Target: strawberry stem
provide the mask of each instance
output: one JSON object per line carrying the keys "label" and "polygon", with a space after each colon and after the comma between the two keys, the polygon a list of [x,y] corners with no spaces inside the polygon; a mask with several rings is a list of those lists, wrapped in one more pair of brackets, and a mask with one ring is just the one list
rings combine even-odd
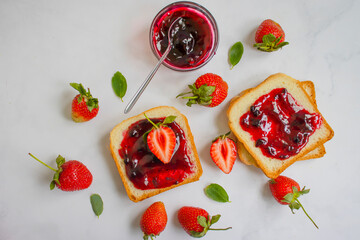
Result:
{"label": "strawberry stem", "polygon": [[191,96],[187,97],[181,97],[184,99],[197,99],[200,97],[196,96]]}
{"label": "strawberry stem", "polygon": [[192,93],[191,90],[190,92],[182,93],[176,96],[177,99],[178,97],[186,95]]}
{"label": "strawberry stem", "polygon": [[295,199],[295,200],[300,206],[308,218],[310,219],[317,229],[319,229],[319,228],[316,224],[308,214],[305,210],[304,208],[298,199]]}
{"label": "strawberry stem", "polygon": [[232,227],[227,227],[229,228],[221,229],[210,228],[207,230],[211,230],[220,231],[218,230],[222,231],[232,229]]}
{"label": "strawberry stem", "polygon": [[29,155],[39,162],[47,167],[52,170],[56,172],[57,172],[57,170],[48,165],[37,158],[32,154],[30,152]]}
{"label": "strawberry stem", "polygon": [[149,122],[157,129],[160,128],[148,118],[144,112],[144,115]]}

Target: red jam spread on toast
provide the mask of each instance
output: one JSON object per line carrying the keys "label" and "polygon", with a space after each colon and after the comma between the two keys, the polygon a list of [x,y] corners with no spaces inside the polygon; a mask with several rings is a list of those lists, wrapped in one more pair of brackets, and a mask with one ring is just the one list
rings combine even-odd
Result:
{"label": "red jam spread on toast", "polygon": [[254,102],[249,111],[240,117],[240,124],[242,129],[250,133],[255,143],[255,146],[260,148],[263,154],[268,157],[284,160],[299,153],[303,147],[307,144],[310,136],[321,126],[322,119],[319,113],[310,113],[296,102],[295,100],[285,88],[278,88],[273,90],[269,93],[262,96]]}
{"label": "red jam spread on toast", "polygon": [[[190,161],[190,157],[188,156],[187,143],[184,131],[181,128],[175,121],[166,125],[172,129],[176,136],[176,146],[171,161],[166,164],[162,163],[149,149],[143,135],[154,126],[147,120],[145,119],[132,124],[124,134],[124,138],[120,144],[119,153],[124,162],[127,176],[136,188],[144,190],[163,188],[178,184],[184,180],[187,176],[193,172],[193,165]],[[164,120],[164,118],[158,118],[156,119],[151,119],[155,124]]]}

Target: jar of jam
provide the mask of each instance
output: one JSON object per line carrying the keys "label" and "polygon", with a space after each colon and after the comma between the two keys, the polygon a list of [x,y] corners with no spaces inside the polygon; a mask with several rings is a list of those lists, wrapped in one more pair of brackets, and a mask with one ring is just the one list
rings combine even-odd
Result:
{"label": "jar of jam", "polygon": [[197,69],[205,65],[213,56],[216,52],[219,40],[217,24],[213,16],[202,6],[196,3],[185,1],[181,1],[170,4],[161,10],[156,16],[151,24],[150,33],[150,43],[152,50],[157,58],[159,59],[165,51],[168,45],[168,29],[174,20],[180,18],[176,24],[175,28],[172,33],[173,46],[169,54],[163,63],[163,64],[171,69],[181,71],[188,71]]}

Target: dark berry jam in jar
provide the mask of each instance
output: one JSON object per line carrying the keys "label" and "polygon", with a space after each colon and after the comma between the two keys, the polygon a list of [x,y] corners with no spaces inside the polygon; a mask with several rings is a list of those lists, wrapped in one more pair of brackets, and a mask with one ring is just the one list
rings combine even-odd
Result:
{"label": "dark berry jam in jar", "polygon": [[263,154],[268,157],[284,160],[299,153],[303,147],[307,144],[309,137],[322,125],[322,119],[320,114],[316,113],[311,113],[298,104],[289,92],[284,88],[278,88],[273,90],[269,93],[262,96],[254,102],[249,111],[239,118],[242,129],[250,133],[255,143],[255,146],[260,148]]}
{"label": "dark berry jam in jar", "polygon": [[175,19],[180,18],[179,22],[175,26],[172,36],[173,45],[169,54],[163,64],[168,67],[174,70],[183,71],[195,70],[203,66],[212,58],[216,51],[218,44],[218,30],[216,22],[212,15],[202,6],[192,2],[183,1],[173,3],[162,9],[156,16],[151,24],[150,35],[150,41],[151,47],[158,60],[165,51],[168,45],[168,30],[170,26]]}

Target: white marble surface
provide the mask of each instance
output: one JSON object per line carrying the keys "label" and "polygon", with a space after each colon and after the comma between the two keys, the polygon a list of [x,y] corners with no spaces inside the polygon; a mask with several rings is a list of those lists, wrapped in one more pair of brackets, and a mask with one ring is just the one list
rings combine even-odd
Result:
{"label": "white marble surface", "polygon": [[[122,114],[126,104],[156,62],[148,44],[148,31],[151,20],[169,1],[131,1],[109,0],[104,1],[0,0],[0,137],[1,155],[0,180],[0,240],[40,239],[142,239],[138,224],[141,214],[153,201],[164,201],[169,217],[168,226],[158,239],[190,239],[176,221],[176,211],[183,205],[201,206],[213,214],[223,214],[216,227],[233,226],[232,230],[224,232],[209,232],[205,239],[356,239],[359,235],[360,161],[358,147],[360,114],[359,97],[360,81],[359,76],[360,50],[358,25],[360,21],[360,1],[351,0],[291,1],[237,1],[198,1],[214,14],[220,29],[220,45],[216,56],[204,67],[193,72],[181,73],[162,67],[129,116]],[[225,112],[231,97],[245,89],[254,86],[271,74],[281,71],[300,80],[311,80],[315,83],[319,108],[335,132],[335,136],[326,146],[327,154],[321,159],[298,162],[283,173],[311,189],[310,193],[300,199],[320,228],[316,229],[301,211],[293,215],[287,207],[276,204],[266,185],[267,178],[258,170],[236,161],[232,173],[226,176],[213,164],[208,153],[211,140],[221,133],[228,131]],[[188,116],[204,170],[200,181],[183,186],[138,203],[131,202],[127,196],[109,151],[109,131],[122,120],[158,105],[173,105]],[[47,189],[52,173],[29,157],[28,151],[51,164],[58,154],[84,162],[93,173],[94,181],[89,189],[71,193]],[[229,83],[229,96],[223,104],[213,109],[196,106],[189,108],[175,96],[200,75],[211,71],[220,75]],[[100,101],[100,111],[95,120],[77,125],[70,118],[70,105],[75,92],[68,86],[69,82],[83,82]],[[258,24],[267,17],[279,22],[286,31],[286,39],[291,43],[281,51],[269,54],[252,49],[254,32]],[[202,190],[210,182],[219,183],[227,189],[233,203],[221,204],[207,199]],[[113,93],[110,81],[115,71],[121,71],[128,79],[128,91],[123,104]],[[227,61],[227,53],[230,46],[238,40],[244,42],[245,52],[239,65],[230,71]],[[92,212],[88,196],[98,192],[104,200],[105,208],[99,220]]]}

